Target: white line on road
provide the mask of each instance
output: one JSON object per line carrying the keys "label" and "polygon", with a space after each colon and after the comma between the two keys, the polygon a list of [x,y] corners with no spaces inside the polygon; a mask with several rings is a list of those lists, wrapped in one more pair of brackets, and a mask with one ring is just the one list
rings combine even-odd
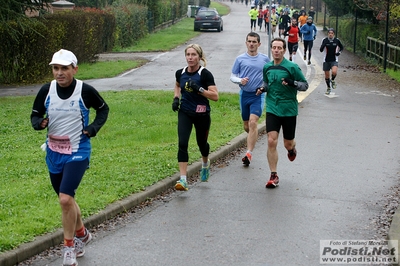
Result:
{"label": "white line on road", "polygon": [[[311,60],[312,65],[307,65],[307,69],[306,74],[305,76],[309,84],[309,87],[307,91],[303,92],[298,92],[297,97],[298,103],[302,102],[305,98],[309,96],[319,85],[320,83],[324,81],[324,73],[320,65],[316,63],[316,62],[313,57]],[[298,49],[298,53],[301,59],[303,58],[304,54],[303,52],[304,48],[300,49]],[[312,69],[312,66],[315,70],[314,78],[310,81]]]}

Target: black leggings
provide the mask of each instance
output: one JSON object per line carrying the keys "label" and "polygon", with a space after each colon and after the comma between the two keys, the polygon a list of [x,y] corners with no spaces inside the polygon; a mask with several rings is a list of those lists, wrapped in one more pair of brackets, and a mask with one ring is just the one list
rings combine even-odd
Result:
{"label": "black leggings", "polygon": [[309,61],[311,58],[311,53],[313,46],[313,40],[308,41],[304,40],[303,43],[304,41],[304,54],[305,56],[308,49],[309,52]]}
{"label": "black leggings", "polygon": [[255,29],[257,21],[257,20],[250,19],[252,20],[250,20],[251,24],[251,28],[252,30],[254,26]]}
{"label": "black leggings", "polygon": [[178,115],[178,130],[179,148],[177,158],[178,156],[178,162],[188,162],[189,159],[188,150],[189,139],[190,137],[193,125],[194,125],[196,132],[196,138],[198,146],[202,156],[206,157],[209,155],[210,147],[207,141],[210,127],[211,123],[211,119],[210,114],[202,115],[193,115],[193,116],[179,110]]}

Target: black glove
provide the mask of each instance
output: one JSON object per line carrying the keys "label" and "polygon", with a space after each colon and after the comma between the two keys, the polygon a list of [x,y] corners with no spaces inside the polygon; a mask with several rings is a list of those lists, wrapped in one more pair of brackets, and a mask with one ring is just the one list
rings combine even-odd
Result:
{"label": "black glove", "polygon": [[179,110],[179,103],[180,105],[179,98],[177,97],[175,97],[172,104],[172,110],[175,112]]}
{"label": "black glove", "polygon": [[192,92],[199,93],[201,88],[203,87],[198,86],[194,81],[190,80],[189,80],[187,84],[188,87],[192,89]]}
{"label": "black glove", "polygon": [[294,80],[288,78],[284,78],[284,81],[290,86],[291,86],[295,87]]}
{"label": "black glove", "polygon": [[316,35],[314,35],[313,37],[314,41],[316,39]]}
{"label": "black glove", "polygon": [[258,90],[259,90],[263,93],[268,91],[268,87],[262,86],[264,87],[259,87]]}
{"label": "black glove", "polygon": [[334,54],[336,55],[337,56],[338,56],[342,53],[338,52]]}

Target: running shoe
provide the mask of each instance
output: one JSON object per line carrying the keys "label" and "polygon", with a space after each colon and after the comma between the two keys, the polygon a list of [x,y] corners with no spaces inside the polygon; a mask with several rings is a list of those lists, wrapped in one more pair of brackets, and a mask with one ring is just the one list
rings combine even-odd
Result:
{"label": "running shoe", "polygon": [[187,182],[185,180],[181,179],[178,181],[177,182],[175,186],[175,189],[181,191],[187,191],[188,189]]}
{"label": "running shoe", "polygon": [[75,247],[64,247],[63,254],[64,252],[63,259],[63,266],[78,266],[78,263],[76,259],[76,252],[74,248]]}
{"label": "running shoe", "polygon": [[289,151],[288,152],[287,157],[288,155],[288,159],[291,161],[294,161],[296,157],[297,153],[297,151],[295,147],[293,147],[293,149]]}
{"label": "running shoe", "polygon": [[274,188],[278,186],[279,184],[279,178],[277,174],[271,174],[270,179],[266,184],[266,188]]}
{"label": "running shoe", "polygon": [[81,237],[75,237],[74,240],[74,245],[76,253],[76,257],[78,258],[84,256],[85,252],[85,246],[92,240],[92,236],[90,232],[85,228],[85,236]]}
{"label": "running shoe", "polygon": [[311,65],[311,61],[307,61],[309,62],[306,64]]}
{"label": "running shoe", "polygon": [[305,54],[304,56],[304,60],[306,60],[307,59]]}
{"label": "running shoe", "polygon": [[207,182],[209,178],[210,170],[210,160],[208,160],[208,166],[206,167],[202,167],[200,174],[201,180],[201,182]]}
{"label": "running shoe", "polygon": [[333,90],[334,88],[335,90],[337,86],[335,81],[333,79],[331,82]]}
{"label": "running shoe", "polygon": [[329,95],[331,92],[331,88],[329,87],[327,87],[327,89],[325,93],[327,95]]}
{"label": "running shoe", "polygon": [[252,159],[252,156],[248,151],[245,156],[242,158],[242,163],[243,161],[244,166],[249,166]]}

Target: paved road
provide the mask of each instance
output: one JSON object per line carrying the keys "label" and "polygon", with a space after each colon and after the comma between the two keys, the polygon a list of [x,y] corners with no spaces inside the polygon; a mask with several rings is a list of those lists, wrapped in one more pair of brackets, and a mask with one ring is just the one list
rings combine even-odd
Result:
{"label": "paved road", "polygon": [[[306,74],[311,85],[309,92],[301,96],[297,133],[298,156],[294,162],[289,162],[281,140],[278,147],[280,159],[277,169],[282,183],[277,189],[266,190],[264,186],[269,174],[265,153],[267,145],[266,135],[261,136],[254,151],[254,158],[249,168],[242,167],[240,156],[230,158],[225,167],[213,167],[209,182],[192,184],[188,192],[175,192],[168,199],[129,217],[129,222],[108,232],[97,233],[84,258],[79,259],[79,265],[127,265],[266,265],[271,266],[294,265],[319,265],[320,240],[336,240],[343,239],[366,240],[379,238],[375,223],[383,211],[383,202],[390,188],[398,185],[399,126],[398,109],[398,92],[394,92],[387,83],[380,84],[381,75],[343,67],[352,65],[352,57],[348,52],[341,56],[344,63],[339,72],[337,93],[339,97],[330,99],[324,96],[324,85],[321,68],[321,55],[315,46],[313,63],[310,67],[304,64],[301,51],[296,61]],[[192,41],[202,45],[209,60],[208,67],[215,76],[219,90],[237,92],[237,87],[229,82],[230,69],[236,55],[246,50],[244,42],[249,24],[246,6],[233,3],[231,14],[225,17],[224,31],[220,33],[207,32]],[[106,90],[139,88],[146,89],[168,89],[172,91],[174,71],[185,64],[182,46],[160,56],[143,67],[117,79],[108,79],[90,82],[97,88]],[[61,265],[61,258],[52,258],[48,260],[35,260],[32,265]],[[261,51],[267,53],[266,45],[262,45]],[[322,31],[318,36],[316,46],[323,35]],[[263,44],[267,43],[267,37],[263,35]]]}

